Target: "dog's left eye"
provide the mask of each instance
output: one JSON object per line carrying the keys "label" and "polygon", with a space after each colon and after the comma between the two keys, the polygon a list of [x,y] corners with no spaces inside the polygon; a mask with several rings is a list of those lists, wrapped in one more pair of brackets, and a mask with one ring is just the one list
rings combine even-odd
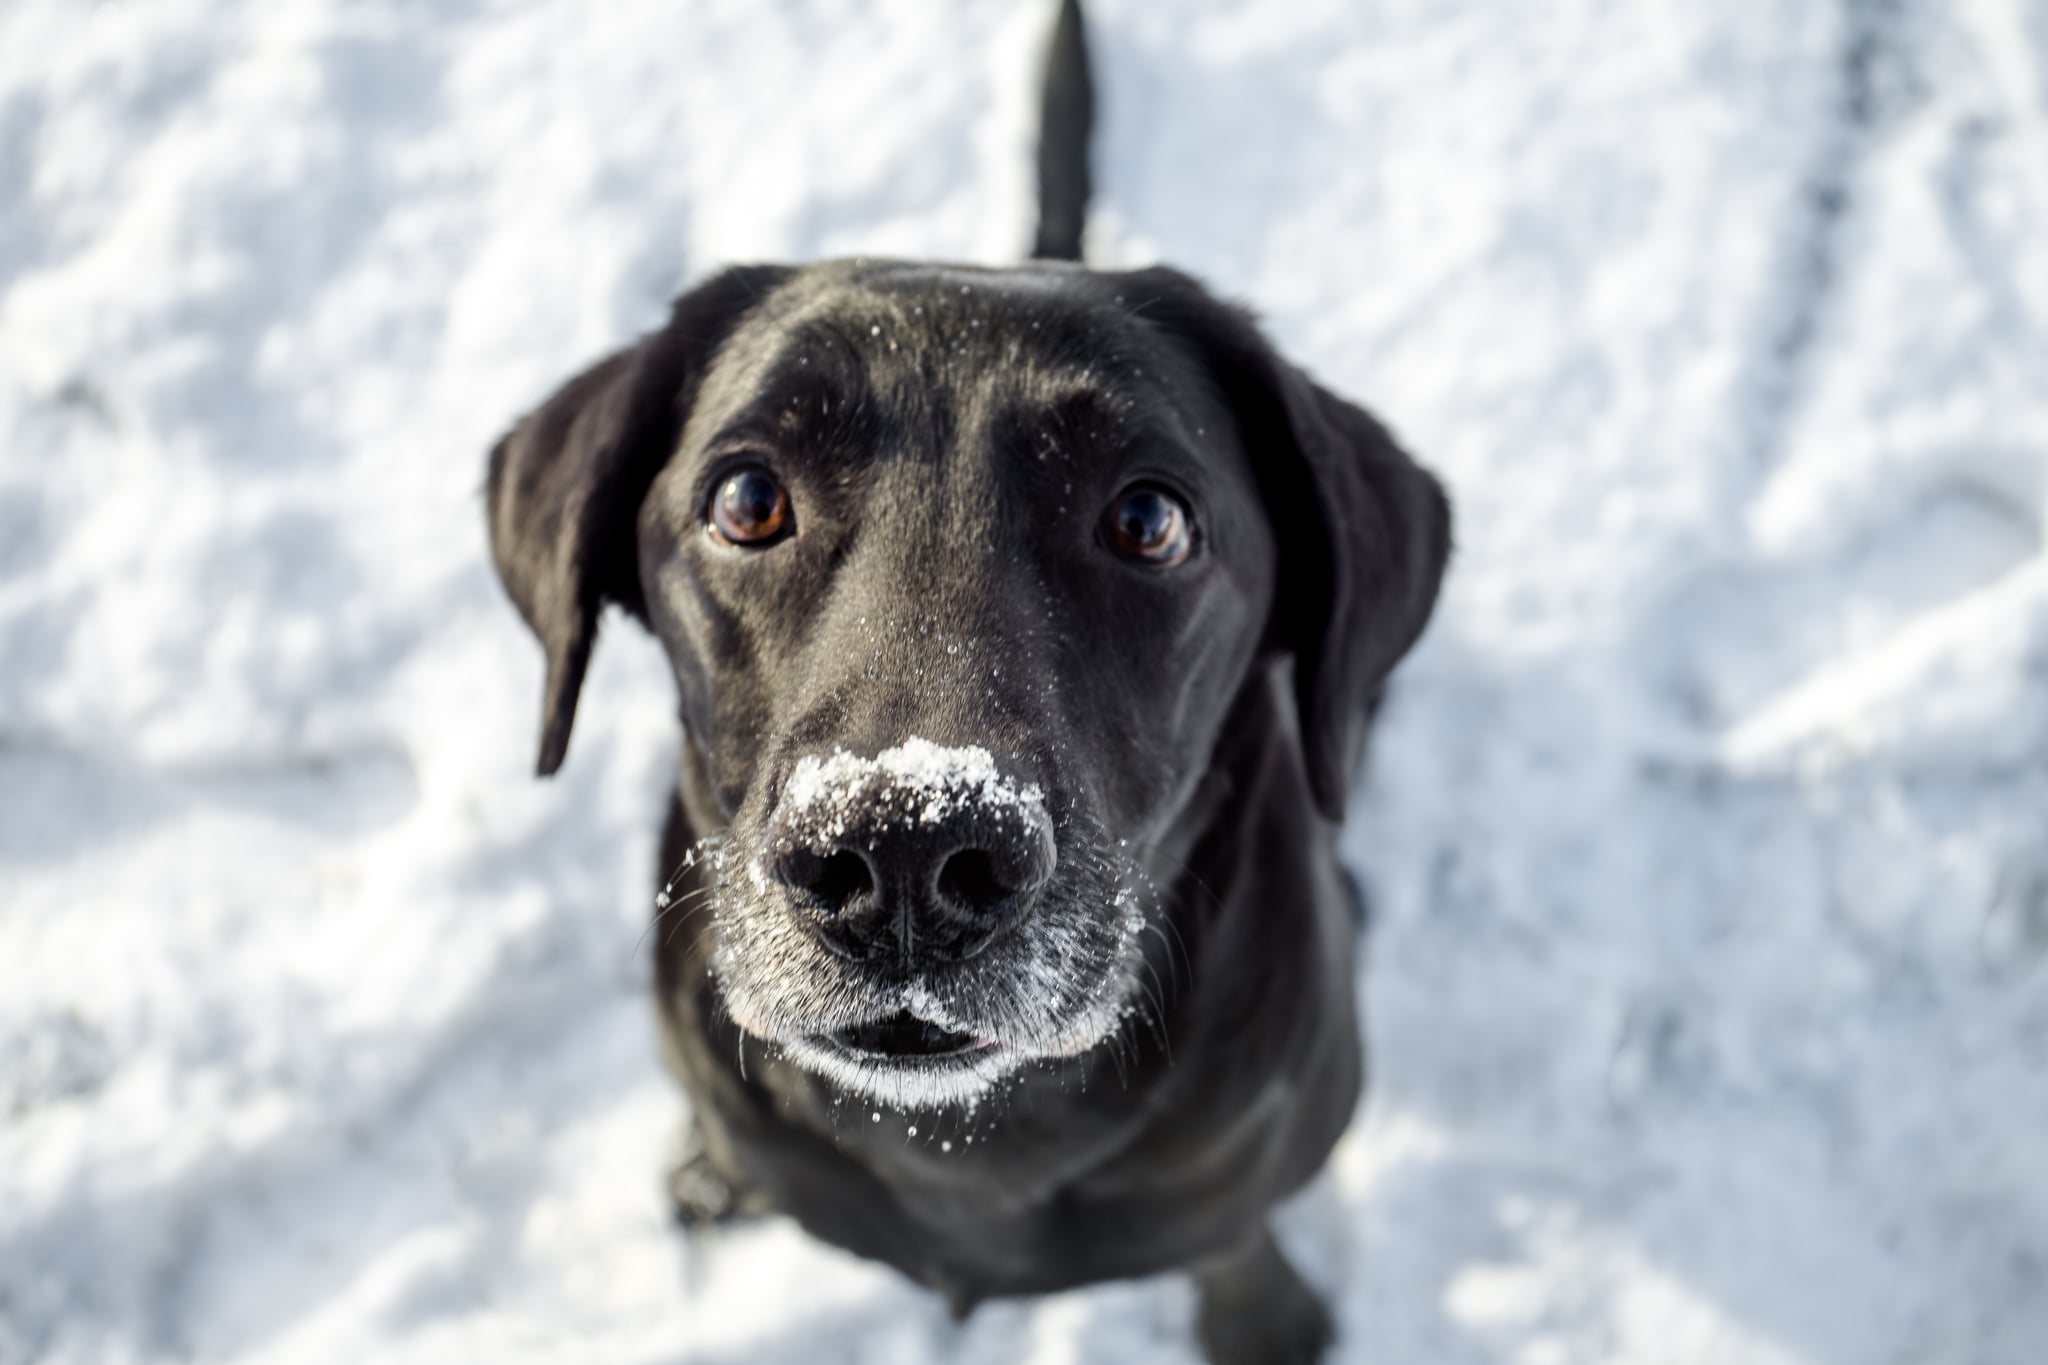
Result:
{"label": "dog's left eye", "polygon": [[1191,520],[1187,507],[1180,499],[1158,487],[1142,485],[1125,490],[1106,510],[1104,524],[1106,538],[1113,549],[1123,557],[1149,566],[1170,567],[1185,561],[1192,547]]}
{"label": "dog's left eye", "polygon": [[756,467],[738,471],[722,481],[712,493],[706,517],[713,537],[726,543],[743,546],[763,546],[780,538],[791,526],[791,510],[788,492],[772,475]]}

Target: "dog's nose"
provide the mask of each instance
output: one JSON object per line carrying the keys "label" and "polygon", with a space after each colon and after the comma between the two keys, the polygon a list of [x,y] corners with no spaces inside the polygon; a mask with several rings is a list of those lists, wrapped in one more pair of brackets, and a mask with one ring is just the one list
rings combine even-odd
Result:
{"label": "dog's nose", "polygon": [[837,771],[799,769],[786,792],[772,838],[772,867],[828,951],[859,961],[894,954],[906,960],[959,960],[974,956],[1007,924],[1023,912],[1054,871],[1057,849],[1038,789],[1002,780],[985,750],[945,751],[979,756],[965,777],[937,768],[943,780],[912,781],[889,767],[893,749],[870,761],[836,754]]}
{"label": "dog's nose", "polygon": [[992,819],[968,811],[934,824],[905,825],[886,817],[856,823],[827,844],[795,834],[779,842],[775,864],[779,880],[796,892],[817,936],[828,949],[846,958],[865,959],[891,953],[956,961],[974,956],[1050,878],[1056,858],[1048,824]]}

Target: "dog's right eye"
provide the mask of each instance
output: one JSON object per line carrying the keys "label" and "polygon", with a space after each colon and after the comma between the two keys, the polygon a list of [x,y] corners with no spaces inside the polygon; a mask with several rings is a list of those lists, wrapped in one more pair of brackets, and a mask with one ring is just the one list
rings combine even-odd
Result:
{"label": "dog's right eye", "polygon": [[1162,489],[1146,484],[1127,489],[1104,513],[1104,529],[1109,544],[1120,556],[1140,564],[1158,567],[1172,567],[1186,561],[1192,545],[1188,508],[1180,499]]}
{"label": "dog's right eye", "polygon": [[729,475],[713,490],[707,510],[707,526],[714,538],[730,545],[761,547],[776,541],[789,532],[792,520],[789,494],[773,476],[758,468],[746,468]]}

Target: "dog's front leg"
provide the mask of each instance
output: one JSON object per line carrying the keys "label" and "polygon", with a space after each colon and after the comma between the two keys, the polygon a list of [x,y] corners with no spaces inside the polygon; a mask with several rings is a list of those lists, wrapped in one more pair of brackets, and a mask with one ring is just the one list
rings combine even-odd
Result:
{"label": "dog's front leg", "polygon": [[1197,1265],[1193,1270],[1198,1296],[1198,1333],[1210,1365],[1311,1365],[1320,1360],[1335,1335],[1332,1321],[1321,1299],[1283,1256],[1267,1228],[1261,1226],[1255,1237],[1236,1253]]}

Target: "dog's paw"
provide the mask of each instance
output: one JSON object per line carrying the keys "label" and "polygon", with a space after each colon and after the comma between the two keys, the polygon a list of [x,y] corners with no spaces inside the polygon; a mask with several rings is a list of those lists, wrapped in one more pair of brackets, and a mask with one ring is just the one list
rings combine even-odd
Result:
{"label": "dog's paw", "polygon": [[668,1184],[673,1220],[684,1227],[705,1227],[769,1211],[766,1196],[720,1166],[706,1151],[694,1128],[686,1135],[683,1155],[669,1173]]}
{"label": "dog's paw", "polygon": [[737,1193],[732,1183],[700,1152],[685,1159],[670,1171],[669,1181],[672,1215],[675,1222],[686,1227],[713,1224],[732,1218],[737,1205]]}
{"label": "dog's paw", "polygon": [[1198,1275],[1198,1335],[1209,1365],[1313,1365],[1323,1359],[1335,1336],[1334,1324],[1322,1300],[1265,1237],[1257,1248],[1239,1260]]}

